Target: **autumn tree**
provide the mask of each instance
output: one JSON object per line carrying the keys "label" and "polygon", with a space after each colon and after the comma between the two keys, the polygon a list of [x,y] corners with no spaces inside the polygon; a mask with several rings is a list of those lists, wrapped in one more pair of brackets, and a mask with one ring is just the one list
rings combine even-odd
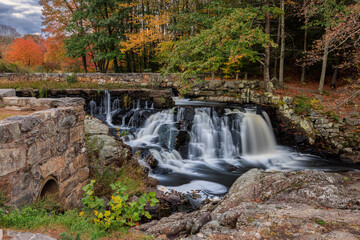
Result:
{"label": "autumn tree", "polygon": [[39,66],[37,65],[42,65],[44,61],[44,51],[45,53],[44,46],[42,46],[36,42],[36,38],[30,37],[26,37],[17,39],[11,43],[7,52],[6,53],[6,59],[9,61],[14,62],[18,62],[25,66],[32,67]]}
{"label": "autumn tree", "polygon": [[323,90],[325,79],[328,61],[328,57],[331,44],[337,38],[334,38],[334,32],[337,27],[346,17],[350,12],[346,10],[346,6],[343,0],[339,2],[335,0],[313,0],[304,6],[303,12],[307,14],[310,20],[308,24],[313,27],[321,27],[324,29],[324,33],[320,40],[314,45],[314,50],[306,55],[308,55],[309,65],[320,60],[322,61],[321,75],[318,90],[320,94],[323,94]]}

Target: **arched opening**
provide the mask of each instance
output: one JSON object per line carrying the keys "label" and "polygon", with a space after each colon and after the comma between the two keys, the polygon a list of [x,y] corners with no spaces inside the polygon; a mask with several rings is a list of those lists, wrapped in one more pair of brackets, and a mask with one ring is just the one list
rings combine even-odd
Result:
{"label": "arched opening", "polygon": [[39,200],[50,197],[55,199],[53,200],[58,200],[59,190],[57,180],[53,177],[47,177],[43,182],[41,189],[40,188]]}

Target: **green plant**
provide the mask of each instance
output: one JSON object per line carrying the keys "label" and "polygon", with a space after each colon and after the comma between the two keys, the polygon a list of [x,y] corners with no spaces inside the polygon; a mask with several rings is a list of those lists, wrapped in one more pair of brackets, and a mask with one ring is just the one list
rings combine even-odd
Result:
{"label": "green plant", "polygon": [[320,110],[324,108],[324,106],[323,106],[321,101],[317,99],[313,98],[315,99],[311,99],[310,102],[311,107],[316,110]]}
{"label": "green plant", "polygon": [[144,210],[146,205],[155,206],[158,201],[155,197],[155,193],[151,192],[148,194],[144,194],[140,197],[138,201],[128,202],[128,195],[124,194],[126,187],[122,186],[119,181],[114,184],[109,185],[115,191],[109,203],[105,206],[103,200],[98,198],[99,197],[94,196],[94,186],[95,180],[91,180],[90,184],[86,185],[83,189],[85,192],[82,202],[85,205],[84,210],[89,214],[93,214],[95,224],[103,229],[107,229],[111,228],[116,229],[123,227],[125,225],[134,226],[136,222],[140,220],[142,216],[143,216],[149,219],[152,217],[148,212]]}
{"label": "green plant", "polygon": [[133,103],[133,99],[129,96],[126,94],[123,98],[123,106],[124,108],[128,108],[131,107],[132,103]]}
{"label": "green plant", "polygon": [[180,83],[180,88],[179,92],[180,96],[186,96],[187,94],[192,93],[194,85],[193,80],[185,79],[183,78]]}
{"label": "green plant", "polygon": [[128,136],[130,133],[130,132],[126,130],[120,131],[122,130],[118,127],[117,129],[116,127],[116,134],[119,138]]}
{"label": "green plant", "polygon": [[98,88],[97,91],[97,95],[100,96],[101,94],[102,89]]}
{"label": "green plant", "polygon": [[68,84],[72,84],[77,83],[77,77],[75,73],[73,73],[71,74],[66,76],[66,80]]}
{"label": "green plant", "polygon": [[299,115],[302,114],[309,114],[312,107],[311,105],[310,98],[303,96],[296,96],[294,99],[294,110],[295,114]]}
{"label": "green plant", "polygon": [[7,199],[3,192],[0,190],[0,207],[4,206]]}
{"label": "green plant", "polygon": [[45,94],[44,95],[44,90],[45,89],[41,88],[39,90],[39,98],[44,98]]}
{"label": "green plant", "polygon": [[327,111],[325,113],[328,117],[332,119],[336,122],[339,122],[340,118],[340,116],[336,114],[336,113],[331,110]]}
{"label": "green plant", "polygon": [[318,219],[316,219],[315,222],[320,225],[324,226],[326,224],[324,220]]}
{"label": "green plant", "polygon": [[36,97],[36,93],[32,90],[31,89],[30,93],[32,97]]}

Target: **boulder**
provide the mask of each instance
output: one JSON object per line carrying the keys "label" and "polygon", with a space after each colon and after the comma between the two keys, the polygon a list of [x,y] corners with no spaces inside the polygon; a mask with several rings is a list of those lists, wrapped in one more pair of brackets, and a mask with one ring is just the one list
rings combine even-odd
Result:
{"label": "boulder", "polygon": [[116,165],[121,166],[123,162],[127,160],[131,156],[131,152],[128,148],[124,147],[121,141],[112,136],[108,135],[109,131],[108,127],[99,120],[98,119],[87,116],[85,120],[85,131],[88,136],[87,143],[88,151],[92,154],[96,154],[97,158],[100,162],[100,165],[105,166],[109,165],[112,163],[116,163]]}
{"label": "boulder", "polygon": [[108,135],[109,133],[109,128],[104,124],[103,124],[101,120],[94,118],[90,116],[86,116],[85,119],[85,132],[88,136],[99,135]]}
{"label": "boulder", "polygon": [[177,213],[166,218],[141,225],[139,229],[156,237],[175,239],[312,239],[355,239],[360,237],[359,227],[360,207],[360,172],[351,172],[344,175],[336,173],[327,173],[319,171],[307,170],[296,172],[278,172],[268,173],[258,169],[252,169],[237,179],[227,194],[219,203],[213,202],[203,206],[200,210],[189,213]]}

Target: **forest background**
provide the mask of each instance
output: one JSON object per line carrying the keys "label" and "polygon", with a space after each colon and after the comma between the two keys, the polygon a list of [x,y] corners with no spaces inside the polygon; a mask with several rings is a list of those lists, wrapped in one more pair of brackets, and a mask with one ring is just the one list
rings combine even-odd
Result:
{"label": "forest background", "polygon": [[339,75],[347,79],[356,78],[359,69],[360,37],[360,1],[336,0],[284,0],[274,1],[268,0],[246,1],[220,0],[82,0],[39,0],[43,10],[43,33],[39,35],[29,35],[21,36],[14,28],[0,24],[0,72],[163,72],[170,73],[179,72],[186,78],[201,76],[206,78],[207,74],[227,79],[250,78],[264,78],[266,89],[270,90],[270,81],[275,79],[277,84],[283,86],[285,79],[294,78],[300,82],[313,81],[319,82],[319,92],[323,93],[325,78],[330,76],[334,86]]}

